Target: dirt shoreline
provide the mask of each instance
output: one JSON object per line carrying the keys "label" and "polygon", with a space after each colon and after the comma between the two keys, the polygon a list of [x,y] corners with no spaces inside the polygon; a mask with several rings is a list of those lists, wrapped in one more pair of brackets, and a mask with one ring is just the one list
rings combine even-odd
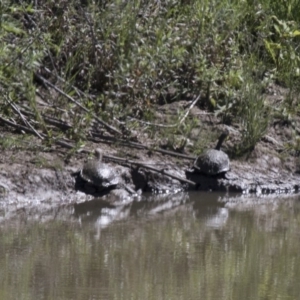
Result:
{"label": "dirt shoreline", "polygon": [[[219,191],[233,193],[262,195],[271,194],[294,194],[300,192],[300,176],[291,172],[287,169],[276,169],[273,164],[268,169],[264,163],[256,164],[238,161],[231,161],[231,170],[223,176],[211,177],[198,174],[188,173],[191,162],[186,162],[186,165],[177,166],[174,162],[169,162],[165,170],[169,173],[174,174],[179,177],[188,179],[196,183],[196,187],[153,171],[140,168],[139,170],[120,167],[126,175],[128,184],[137,191],[157,193],[176,193],[180,191],[192,190],[207,191]],[[33,164],[28,163],[24,164],[18,163],[1,163],[0,174],[1,202],[13,204],[50,202],[48,203],[77,203],[95,198],[82,192],[75,191],[75,180],[70,174],[79,169],[85,159],[82,158],[78,160],[73,160],[61,168],[38,167]],[[114,198],[110,201],[116,201],[128,198],[135,199],[126,192],[122,190],[113,190],[104,197],[107,199]],[[161,160],[160,154],[157,158],[152,155],[151,162],[159,164]],[[23,156],[29,155],[24,152]],[[265,164],[269,161],[266,159]]]}
{"label": "dirt shoreline", "polygon": [[[285,146],[291,139],[293,128],[277,122],[270,126],[265,136],[256,144],[255,148],[247,157],[231,158],[231,169],[223,176],[211,177],[188,172],[193,163],[192,159],[187,159],[144,149],[144,150],[104,143],[100,141],[86,143],[85,149],[93,150],[100,147],[105,154],[124,157],[132,161],[138,161],[153,166],[162,172],[158,172],[133,165],[118,166],[126,183],[132,188],[139,192],[166,193],[174,193],[187,190],[218,191],[245,194],[291,194],[298,193],[300,189],[300,176],[298,172],[298,157],[289,153],[285,155]],[[0,158],[0,195],[2,203],[38,203],[45,201],[56,203],[73,203],[85,201],[94,198],[90,195],[75,191],[75,180],[70,174],[80,169],[87,157],[85,153],[79,153],[67,155],[68,150],[58,146],[53,146],[51,150],[45,151],[41,150],[3,149]],[[217,134],[226,127],[230,132],[230,138],[225,143],[223,149],[230,157],[233,146],[242,139],[237,127],[221,124],[217,118],[196,107],[189,114],[201,117],[201,128],[196,132],[195,137],[190,139],[187,143],[195,143],[207,133],[213,132]],[[162,105],[157,111],[164,112],[164,116],[176,113],[185,101]],[[132,198],[127,192],[113,190],[105,197],[116,199]],[[195,182],[195,187],[189,184],[167,176],[166,173],[171,174],[177,177]],[[136,136],[140,143],[152,145],[153,141],[142,136]],[[2,127],[2,139],[7,135],[20,135],[10,132],[8,128]],[[35,143],[35,147],[43,148],[42,142],[32,139],[31,144]],[[214,148],[215,140],[208,146]]]}

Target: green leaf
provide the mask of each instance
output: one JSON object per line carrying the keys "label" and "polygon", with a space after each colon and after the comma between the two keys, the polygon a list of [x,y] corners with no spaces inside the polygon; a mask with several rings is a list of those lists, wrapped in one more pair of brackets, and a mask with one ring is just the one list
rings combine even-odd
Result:
{"label": "green leaf", "polygon": [[21,29],[14,26],[13,24],[9,23],[2,23],[2,28],[6,31],[11,33],[18,34],[18,35],[25,34],[25,33],[26,32]]}
{"label": "green leaf", "polygon": [[266,49],[272,58],[275,63],[276,63],[276,54],[275,50],[281,49],[282,48],[280,44],[276,43],[271,43],[266,40],[264,40],[264,42]]}
{"label": "green leaf", "polygon": [[295,30],[292,34],[293,37],[300,36],[300,31],[299,30]]}

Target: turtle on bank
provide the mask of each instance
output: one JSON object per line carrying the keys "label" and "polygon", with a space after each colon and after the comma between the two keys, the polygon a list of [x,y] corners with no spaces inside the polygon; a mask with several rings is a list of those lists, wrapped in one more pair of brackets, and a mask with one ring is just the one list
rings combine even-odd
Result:
{"label": "turtle on bank", "polygon": [[122,188],[126,189],[129,193],[134,194],[135,192],[129,187],[124,184],[121,178],[116,169],[112,166],[106,163],[102,162],[103,154],[101,149],[95,149],[95,159],[90,160],[84,164],[81,170],[73,174],[73,175],[77,176],[77,180],[79,180],[82,184],[81,185],[85,187],[94,187],[97,191],[110,190],[116,188]]}
{"label": "turtle on bank", "polygon": [[216,149],[209,149],[207,150],[196,159],[193,166],[194,170],[206,175],[216,175],[224,173],[230,170],[230,163],[228,155],[220,149],[222,145],[222,144],[229,134],[229,132],[227,131],[222,133],[218,140],[218,142],[215,148]]}
{"label": "turtle on bank", "polygon": [[107,164],[102,162],[103,154],[100,149],[95,149],[95,155],[96,159],[90,160],[85,163],[79,174],[82,180],[95,186],[99,188],[111,188],[117,186],[119,182],[119,177],[116,171],[111,166]]}

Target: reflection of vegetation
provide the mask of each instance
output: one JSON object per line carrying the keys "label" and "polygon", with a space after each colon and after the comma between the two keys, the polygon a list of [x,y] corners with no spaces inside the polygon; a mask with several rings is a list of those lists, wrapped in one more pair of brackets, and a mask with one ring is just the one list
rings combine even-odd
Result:
{"label": "reflection of vegetation", "polygon": [[245,299],[245,294],[250,299],[297,299],[300,289],[298,283],[300,278],[299,247],[300,206],[279,205],[275,211],[273,206],[269,211],[267,205],[260,210],[243,212],[231,211],[227,223],[217,229],[206,227],[207,220],[215,216],[220,206],[200,206],[199,202],[193,206],[187,205],[164,215],[157,215],[150,218],[115,222],[101,231],[100,240],[95,239],[95,228],[88,223],[83,225],[60,221],[49,223],[37,223],[17,228],[2,227],[0,238],[1,243],[0,252],[0,299],[7,299],[197,299]]}

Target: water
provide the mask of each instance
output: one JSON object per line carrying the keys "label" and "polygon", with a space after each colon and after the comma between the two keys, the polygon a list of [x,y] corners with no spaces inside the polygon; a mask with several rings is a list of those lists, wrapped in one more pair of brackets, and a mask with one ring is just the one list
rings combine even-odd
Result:
{"label": "water", "polygon": [[272,201],[267,199],[255,203],[251,200],[240,200],[226,204],[217,201],[219,194],[199,194],[179,195],[153,198],[114,208],[100,201],[74,207],[68,206],[39,210],[35,208],[27,209],[7,218],[6,214],[3,210],[0,226],[0,299],[156,299],[207,299],[254,299],[299,299],[300,289],[300,202],[297,198]]}

